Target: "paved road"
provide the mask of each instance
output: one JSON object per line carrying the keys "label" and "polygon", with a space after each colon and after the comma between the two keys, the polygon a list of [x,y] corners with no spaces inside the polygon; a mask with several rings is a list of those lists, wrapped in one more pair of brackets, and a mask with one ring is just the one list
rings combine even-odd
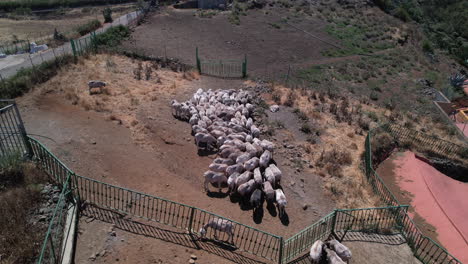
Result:
{"label": "paved road", "polygon": [[[24,54],[8,56],[8,57],[4,59],[0,59],[0,73],[2,78],[7,78],[16,74],[16,72],[22,68],[29,68],[33,65],[38,65],[44,61],[53,60],[57,56],[68,54],[72,54],[72,50],[70,42],[67,43],[59,47],[53,49],[49,49],[40,53],[32,54]],[[141,14],[141,11],[135,11],[120,17],[116,19],[111,23],[104,24],[104,26],[95,31],[97,35],[104,32],[111,27],[119,25],[127,25],[136,19],[139,14]],[[89,36],[89,34],[79,38],[81,39],[85,38]],[[15,57],[15,59],[5,60],[10,57]]]}

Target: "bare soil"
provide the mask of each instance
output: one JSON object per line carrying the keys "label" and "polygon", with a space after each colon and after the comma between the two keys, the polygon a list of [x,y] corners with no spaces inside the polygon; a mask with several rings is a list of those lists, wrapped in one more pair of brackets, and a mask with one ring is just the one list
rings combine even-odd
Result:
{"label": "bare soil", "polygon": [[285,73],[290,65],[301,64],[326,58],[321,55],[321,51],[331,47],[331,46],[305,33],[282,22],[285,17],[291,18],[288,22],[329,42],[336,43],[324,30],[326,22],[312,17],[304,16],[294,18],[287,10],[276,8],[266,10],[248,10],[246,16],[240,16],[241,21],[240,25],[233,24],[228,20],[229,12],[221,12],[210,18],[200,18],[194,9],[175,9],[171,7],[167,7],[147,18],[144,24],[136,28],[132,35],[132,39],[126,43],[124,47],[156,56],[176,57],[189,64],[195,65],[195,50],[198,46],[200,58],[204,60],[227,60],[231,59],[242,60],[247,54],[248,64],[248,75],[255,76],[268,74],[277,75],[279,71]]}

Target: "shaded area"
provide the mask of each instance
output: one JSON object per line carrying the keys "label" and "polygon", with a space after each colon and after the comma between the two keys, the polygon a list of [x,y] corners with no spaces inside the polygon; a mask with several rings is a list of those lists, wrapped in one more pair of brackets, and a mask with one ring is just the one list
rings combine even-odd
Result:
{"label": "shaded area", "polygon": [[174,230],[153,226],[154,222],[147,221],[140,219],[137,221],[130,218],[126,215],[110,210],[91,205],[87,205],[81,212],[82,215],[88,217],[101,221],[112,224],[118,229],[137,235],[158,239],[167,242],[198,250],[203,250],[211,254],[214,254],[233,262],[247,264],[257,264],[266,263],[263,261],[254,259],[234,251],[235,248],[213,240],[199,240],[197,236],[192,235],[187,232],[182,232],[174,228]]}

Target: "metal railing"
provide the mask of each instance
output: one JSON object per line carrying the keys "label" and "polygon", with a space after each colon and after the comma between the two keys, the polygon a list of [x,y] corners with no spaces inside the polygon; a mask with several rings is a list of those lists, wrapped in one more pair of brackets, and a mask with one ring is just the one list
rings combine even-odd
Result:
{"label": "metal railing", "polygon": [[247,58],[245,54],[244,60],[201,60],[198,51],[198,46],[196,49],[196,62],[197,68],[200,74],[225,78],[247,78]]}

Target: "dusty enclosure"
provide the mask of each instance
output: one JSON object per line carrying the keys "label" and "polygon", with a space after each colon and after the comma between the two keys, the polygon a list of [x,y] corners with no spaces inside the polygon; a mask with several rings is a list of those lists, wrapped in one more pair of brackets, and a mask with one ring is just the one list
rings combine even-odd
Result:
{"label": "dusty enclosure", "polygon": [[[154,70],[149,80],[137,80],[134,72],[139,66],[139,62],[124,57],[100,55],[82,60],[77,64],[67,67],[58,75],[18,100],[28,132],[45,137],[42,141],[67,164],[79,174],[121,186],[196,206],[275,234],[288,237],[333,210],[334,202],[321,191],[321,178],[304,172],[296,173],[285,168],[285,177],[300,182],[301,177],[301,193],[287,185],[284,187],[289,199],[286,211],[289,217],[288,222],[281,222],[274,212],[266,210],[260,222],[254,223],[251,210],[242,211],[238,205],[229,201],[229,197],[215,198],[207,196],[203,189],[203,174],[214,156],[198,156],[191,134],[189,124],[175,119],[171,114],[170,103],[171,99],[185,100],[197,89],[239,88],[243,85],[241,81],[216,79],[201,77],[191,73],[178,73],[163,69]],[[88,80],[100,80],[108,82],[102,94],[90,95],[87,84]],[[281,164],[285,157],[279,152],[275,159]],[[304,208],[304,199],[306,195],[311,202]],[[143,62],[143,68],[149,63]]]}
{"label": "dusty enclosure", "polygon": [[[135,29],[132,40],[123,45],[129,49],[134,49],[148,54],[180,58],[187,63],[195,66],[195,53],[196,45],[199,49],[200,58],[210,60],[224,60],[233,59],[242,60],[245,54],[248,56],[248,75],[264,75],[266,71],[274,75],[279,71],[286,72],[289,64],[299,64],[322,59],[321,51],[331,47],[299,30],[281,22],[286,16],[291,15],[287,11],[280,9],[274,9],[267,12],[263,10],[249,10],[247,16],[242,16],[240,25],[235,25],[229,21],[229,12],[220,12],[210,18],[202,18],[196,15],[196,9],[176,9],[169,7],[163,9],[147,18],[147,22]],[[307,17],[302,17],[289,22],[300,28],[310,32],[323,39],[332,42],[336,41],[327,35],[324,30],[326,23],[315,18]]]}

